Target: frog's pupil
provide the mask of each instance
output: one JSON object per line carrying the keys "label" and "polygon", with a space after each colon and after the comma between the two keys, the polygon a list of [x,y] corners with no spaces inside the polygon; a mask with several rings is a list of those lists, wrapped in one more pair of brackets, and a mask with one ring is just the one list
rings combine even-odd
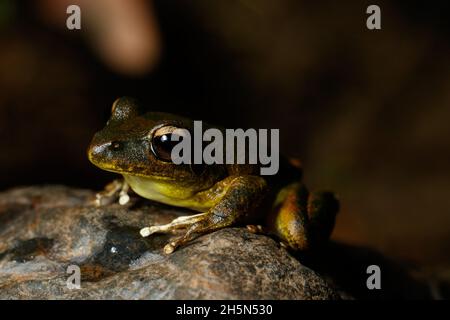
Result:
{"label": "frog's pupil", "polygon": [[171,153],[173,148],[178,142],[171,139],[172,134],[163,134],[163,135],[156,137],[154,147],[155,155],[162,160],[169,161],[171,161]]}

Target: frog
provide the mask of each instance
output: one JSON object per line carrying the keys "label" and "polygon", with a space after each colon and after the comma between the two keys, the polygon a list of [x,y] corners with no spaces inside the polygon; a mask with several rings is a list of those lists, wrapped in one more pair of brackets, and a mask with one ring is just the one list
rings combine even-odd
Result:
{"label": "frog", "polygon": [[115,100],[111,109],[111,115],[104,128],[95,134],[87,150],[88,159],[99,168],[122,176],[106,186],[104,190],[96,194],[95,203],[99,207],[118,201],[123,206],[130,201],[129,193],[130,189],[140,197],[171,206],[185,208],[189,214],[179,216],[167,224],[142,226],[140,233],[143,238],[159,233],[181,234],[170,239],[163,249],[164,253],[169,254],[200,236],[223,228],[235,226],[246,226],[253,233],[263,233],[275,238],[287,249],[301,252],[314,250],[326,244],[333,230],[339,207],[339,201],[333,192],[327,191],[310,192],[303,182],[303,170],[301,162],[296,159],[281,157],[278,172],[274,175],[260,175],[260,164],[212,164],[208,165],[188,164],[175,164],[172,160],[171,153],[176,143],[173,136],[181,129],[192,130],[193,121],[188,118],[168,113],[144,110],[138,101],[130,97],[122,97]]}

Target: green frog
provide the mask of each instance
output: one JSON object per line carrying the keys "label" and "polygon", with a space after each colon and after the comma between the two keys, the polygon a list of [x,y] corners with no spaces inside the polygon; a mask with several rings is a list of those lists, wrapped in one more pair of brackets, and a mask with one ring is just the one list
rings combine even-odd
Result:
{"label": "green frog", "polygon": [[179,229],[185,229],[181,236],[171,239],[164,249],[165,253],[170,254],[177,248],[201,235],[226,227],[239,224],[245,225],[253,232],[262,232],[277,237],[283,245],[294,250],[309,250],[317,247],[326,242],[332,232],[339,206],[337,199],[331,192],[310,192],[302,182],[302,169],[299,161],[280,158],[278,174],[269,176],[260,174],[260,166],[256,164],[213,164],[209,165],[187,164],[174,164],[171,159],[171,152],[176,143],[172,136],[181,129],[192,130],[193,121],[183,117],[159,112],[142,112],[137,102],[133,98],[124,97],[118,99],[113,103],[111,116],[104,128],[96,133],[88,149],[88,158],[95,165],[102,169],[123,175],[123,179],[114,181],[101,192],[97,194],[96,204],[101,206],[118,200],[124,206],[129,200],[128,192],[130,188],[141,197],[169,205],[191,209],[198,213],[179,217],[167,224],[142,227],[140,232],[143,238],[155,233],[171,233]]}

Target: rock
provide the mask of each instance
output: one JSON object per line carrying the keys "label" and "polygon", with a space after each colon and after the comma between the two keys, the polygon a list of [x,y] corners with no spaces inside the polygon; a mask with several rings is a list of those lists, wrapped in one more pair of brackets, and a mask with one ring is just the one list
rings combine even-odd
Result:
{"label": "rock", "polygon": [[[139,231],[143,226],[165,223],[180,215],[186,215],[186,211],[141,200],[126,206],[113,205],[97,208],[89,204],[95,194],[91,191],[74,189],[60,186],[18,188],[0,194],[0,299],[321,299],[339,299],[339,294],[327,281],[311,269],[303,265],[272,239],[263,235],[250,234],[245,228],[227,228],[201,237],[167,256],[161,251],[169,235],[155,235],[148,238],[140,238]],[[66,273],[71,265],[79,266],[81,273],[81,289],[70,289],[66,284],[72,273]]]}

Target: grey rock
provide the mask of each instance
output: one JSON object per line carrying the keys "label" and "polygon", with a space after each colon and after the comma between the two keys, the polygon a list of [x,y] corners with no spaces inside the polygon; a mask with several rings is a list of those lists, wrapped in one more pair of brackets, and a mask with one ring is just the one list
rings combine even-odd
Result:
{"label": "grey rock", "polygon": [[[126,206],[113,205],[97,208],[90,204],[94,196],[93,191],[73,189],[61,186],[15,188],[0,194],[0,299],[339,299],[339,294],[323,277],[301,263],[271,238],[250,233],[244,228],[227,228],[198,238],[188,245],[180,248],[171,255],[165,255],[162,250],[170,235],[155,235],[148,238],[139,237],[139,229],[148,225],[166,223],[180,215],[187,215],[186,211],[141,200]],[[81,289],[68,289],[67,282],[71,275],[66,272],[70,265],[79,266],[81,273]]]}

